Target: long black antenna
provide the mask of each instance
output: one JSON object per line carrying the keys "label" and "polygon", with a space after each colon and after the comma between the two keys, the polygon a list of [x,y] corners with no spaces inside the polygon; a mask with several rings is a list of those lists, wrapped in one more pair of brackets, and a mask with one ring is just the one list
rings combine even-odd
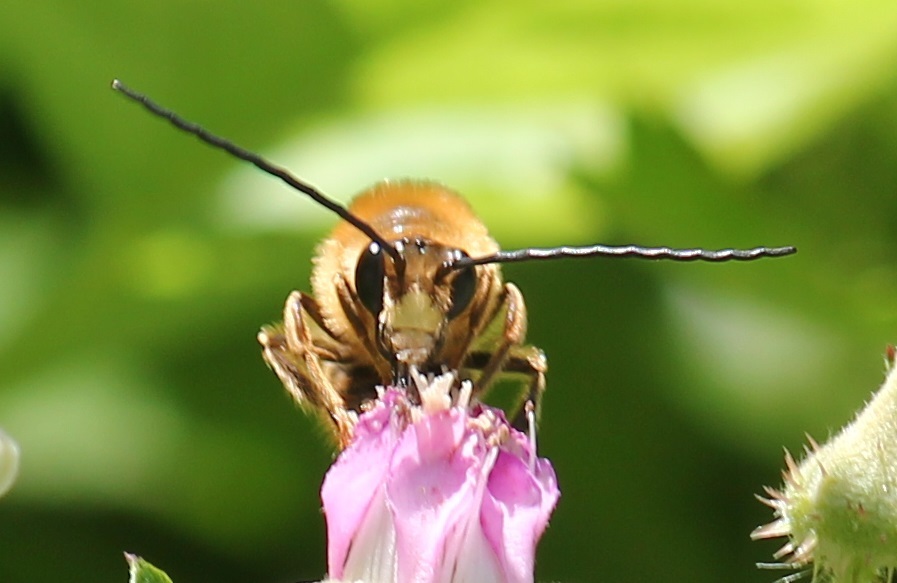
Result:
{"label": "long black antenna", "polygon": [[238,158],[254,165],[261,170],[280,179],[290,186],[304,193],[316,202],[335,213],[341,218],[358,229],[376,243],[399,265],[403,260],[397,249],[376,232],[371,226],[348,211],[346,207],[327,197],[315,188],[297,178],[284,168],[274,165],[258,155],[242,148],[228,140],[214,135],[200,126],[181,117],[172,111],[157,104],[145,95],[131,89],[115,78],[112,83],[112,88],[144,106],[152,114],[166,119],[177,128],[192,134],[207,144],[225,151]]}
{"label": "long black antenna", "polygon": [[747,261],[767,257],[777,257],[796,253],[797,249],[793,246],[779,247],[759,247],[745,250],[733,249],[712,250],[696,249],[672,249],[668,247],[645,247],[633,245],[621,246],[609,246],[598,244],[585,246],[564,246],[552,248],[529,248],[499,252],[493,255],[481,257],[463,257],[453,262],[450,269],[461,269],[472,266],[494,263],[506,263],[537,260],[549,260],[561,258],[576,258],[602,256],[607,257],[634,257],[648,259],[666,259],[678,261],[699,261],[720,262],[733,260],[738,261]]}

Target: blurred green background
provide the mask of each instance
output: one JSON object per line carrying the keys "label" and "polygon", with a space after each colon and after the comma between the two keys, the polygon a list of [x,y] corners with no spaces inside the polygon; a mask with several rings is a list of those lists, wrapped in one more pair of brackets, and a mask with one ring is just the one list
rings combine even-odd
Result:
{"label": "blurred green background", "polygon": [[307,290],[313,247],[334,219],[269,178],[173,129],[108,89],[114,76],[217,132],[265,154],[342,201],[384,176],[435,178],[465,193],[504,247],[594,242],[709,247],[795,244],[798,256],[746,264],[705,265],[606,260],[521,264],[504,269],[528,298],[530,340],[548,352],[550,369],[540,435],[540,452],[554,462],[564,494],[538,552],[539,581],[769,581],[781,575],[754,569],[779,545],[749,542],[748,533],[771,516],[752,496],[765,484],[778,484],[782,445],[799,451],[806,431],[821,440],[850,418],[882,379],[881,353],[897,336],[897,8],[894,2],[657,0],[588,2],[474,1],[126,2],[60,0],[5,4],[0,24],[0,423],[22,449],[20,480],[0,505],[0,582],[126,581],[122,550],[138,553],[166,569],[176,582],[288,583],[323,576],[325,542],[317,490],[332,456],[318,427],[293,406],[261,359],[254,335],[261,324],[276,320],[290,290]]}

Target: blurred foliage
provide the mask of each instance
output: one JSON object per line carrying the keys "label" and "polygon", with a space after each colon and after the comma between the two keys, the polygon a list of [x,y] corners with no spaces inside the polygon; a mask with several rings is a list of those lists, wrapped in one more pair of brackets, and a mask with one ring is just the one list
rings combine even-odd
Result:
{"label": "blurred foliage", "polygon": [[897,337],[897,5],[883,1],[721,3],[709,0],[404,2],[124,2],[61,0],[4,5],[0,32],[0,425],[21,444],[21,479],[0,503],[0,581],[124,581],[123,551],[137,552],[162,565],[175,581],[290,583],[323,575],[325,541],[317,491],[332,454],[316,425],[295,409],[261,361],[254,337],[259,325],[276,319],[290,289],[306,290],[313,247],[333,220],[294,193],[144,113],[108,89],[115,76],[204,125],[272,157],[343,201],[382,176],[415,175],[438,179],[464,192],[503,245],[601,242],[713,247],[796,244],[801,252],[793,258],[747,264],[703,265],[597,260],[507,266],[505,273],[528,297],[530,340],[546,349],[551,365],[539,447],[556,466],[564,495],[539,553],[538,577],[546,581],[769,581],[777,575],[753,568],[775,549],[748,541],[749,530],[770,518],[751,494],[778,480],[782,445],[799,448],[806,430],[821,439],[848,419],[881,380],[880,352]]}

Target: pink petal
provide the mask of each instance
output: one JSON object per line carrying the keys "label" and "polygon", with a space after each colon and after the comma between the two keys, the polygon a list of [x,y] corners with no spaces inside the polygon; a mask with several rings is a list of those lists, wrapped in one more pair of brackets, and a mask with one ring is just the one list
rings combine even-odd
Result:
{"label": "pink petal", "polygon": [[454,537],[463,537],[471,513],[478,514],[477,485],[482,476],[480,471],[486,445],[480,435],[466,430],[467,415],[458,408],[425,417],[406,432],[397,447],[390,470],[387,496],[394,514],[397,539],[397,583],[438,583],[453,570],[453,558],[446,555]]}
{"label": "pink petal", "polygon": [[382,506],[384,497],[382,490],[390,458],[399,430],[392,422],[392,410],[393,404],[387,395],[379,406],[362,416],[356,427],[355,438],[350,446],[342,452],[325,477],[321,492],[321,496],[326,516],[328,539],[328,572],[330,577],[342,579],[354,537],[358,534],[361,526],[367,522],[367,517],[375,500]]}
{"label": "pink petal", "polygon": [[553,470],[546,460],[537,460],[534,473],[529,469],[528,461],[504,451],[499,456],[489,478],[487,495],[484,500],[481,512],[481,523],[486,537],[503,568],[506,583],[525,583],[533,581],[536,544],[545,528],[559,495]]}

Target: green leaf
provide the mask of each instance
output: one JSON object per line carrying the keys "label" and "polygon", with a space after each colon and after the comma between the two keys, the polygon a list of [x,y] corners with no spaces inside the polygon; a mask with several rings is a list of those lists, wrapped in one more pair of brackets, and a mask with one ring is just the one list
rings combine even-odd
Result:
{"label": "green leaf", "polygon": [[171,579],[162,571],[152,565],[140,557],[129,553],[125,553],[125,557],[129,565],[130,576],[129,583],[171,583]]}
{"label": "green leaf", "polygon": [[19,461],[19,451],[16,442],[0,429],[0,496],[4,495],[12,486],[17,476]]}

